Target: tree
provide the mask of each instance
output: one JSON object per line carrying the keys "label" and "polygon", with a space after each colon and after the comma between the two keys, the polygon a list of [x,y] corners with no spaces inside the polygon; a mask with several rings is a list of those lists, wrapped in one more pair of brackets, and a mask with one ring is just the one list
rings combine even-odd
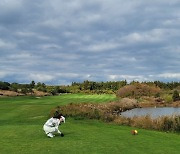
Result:
{"label": "tree", "polygon": [[5,90],[9,90],[9,88],[10,84],[7,82],[1,82],[0,80],[0,89]]}
{"label": "tree", "polygon": [[53,95],[57,95],[58,94],[60,90],[59,86],[55,86],[55,87],[56,88],[52,89],[51,94]]}
{"label": "tree", "polygon": [[17,83],[12,83],[10,86],[10,90],[17,92],[18,92],[19,84]]}
{"label": "tree", "polygon": [[27,94],[28,93],[28,89],[25,87],[21,89],[21,91],[23,94]]}
{"label": "tree", "polygon": [[84,86],[84,90],[86,90],[90,89],[89,85],[89,81],[87,80],[83,82],[85,83],[83,84]]}
{"label": "tree", "polygon": [[174,90],[172,98],[173,98],[173,101],[176,101],[180,100],[179,92],[176,90]]}
{"label": "tree", "polygon": [[30,83],[30,87],[33,88],[35,87],[35,81],[33,81]]}
{"label": "tree", "polygon": [[35,86],[37,90],[45,92],[47,92],[47,89],[45,83],[42,83],[38,82],[36,86]]}

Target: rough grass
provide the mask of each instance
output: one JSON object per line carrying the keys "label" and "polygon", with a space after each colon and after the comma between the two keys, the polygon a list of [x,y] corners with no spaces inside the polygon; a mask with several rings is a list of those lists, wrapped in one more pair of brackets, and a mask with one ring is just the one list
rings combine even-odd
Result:
{"label": "rough grass", "polygon": [[59,127],[65,134],[65,138],[57,137],[51,139],[47,138],[41,128],[48,117],[48,114],[52,108],[58,105],[63,105],[74,102],[78,103],[81,102],[91,102],[101,103],[107,101],[112,101],[116,98],[111,95],[91,95],[62,95],[62,96],[38,98],[30,97],[0,98],[0,130],[1,134],[0,141],[0,153],[3,154],[11,153],[16,154],[47,153],[64,153],[62,154],[70,153],[74,154],[75,153],[81,154],[82,153],[95,153],[99,154],[103,153],[120,153],[124,154],[133,153],[151,153],[160,154],[164,153],[169,154],[178,154],[180,150],[180,137],[178,134],[166,133],[138,129],[139,134],[135,136],[131,135],[132,127],[121,126],[103,123],[95,120],[76,120],[72,118],[68,118],[65,124]]}

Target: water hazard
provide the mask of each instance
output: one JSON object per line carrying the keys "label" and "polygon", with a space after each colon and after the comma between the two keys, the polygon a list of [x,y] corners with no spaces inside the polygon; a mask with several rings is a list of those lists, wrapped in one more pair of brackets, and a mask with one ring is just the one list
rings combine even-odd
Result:
{"label": "water hazard", "polygon": [[135,116],[139,117],[140,116],[144,116],[149,115],[153,118],[157,118],[163,116],[169,116],[176,115],[180,115],[180,107],[176,108],[172,107],[161,107],[155,108],[149,107],[151,108],[137,108],[121,113],[122,116],[126,117],[130,117],[130,118]]}

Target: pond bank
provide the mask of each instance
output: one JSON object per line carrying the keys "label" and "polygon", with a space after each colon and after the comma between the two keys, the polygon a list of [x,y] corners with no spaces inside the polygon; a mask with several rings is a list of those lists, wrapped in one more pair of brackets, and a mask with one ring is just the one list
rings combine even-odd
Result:
{"label": "pond bank", "polygon": [[162,99],[161,98],[149,97],[143,97],[140,99],[138,99],[138,105],[140,108],[151,107],[180,107],[180,101],[170,102],[166,102]]}

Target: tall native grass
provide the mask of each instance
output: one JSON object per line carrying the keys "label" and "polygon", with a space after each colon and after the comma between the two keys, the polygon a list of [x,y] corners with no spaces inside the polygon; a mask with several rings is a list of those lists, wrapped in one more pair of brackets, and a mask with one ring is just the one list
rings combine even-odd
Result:
{"label": "tall native grass", "polygon": [[59,106],[53,109],[52,110],[50,114],[52,115],[57,112],[61,112],[62,113],[67,117],[81,118],[95,119],[100,120],[106,122],[110,122],[115,123],[121,125],[125,125],[130,126],[147,129],[154,130],[164,131],[169,132],[167,131],[174,132],[180,132],[180,116],[177,115],[171,116],[160,117],[155,119],[148,116],[138,117],[128,118],[121,116],[121,112],[137,107],[138,107],[137,103],[133,101],[129,102],[127,100],[125,101],[129,103],[121,103],[124,101],[118,102],[113,102],[105,104],[94,104],[88,103],[84,104],[74,104],[72,103],[65,106]]}
{"label": "tall native grass", "polygon": [[138,107],[138,104],[136,100],[132,99],[125,98],[117,102],[112,102],[103,104],[85,103],[75,104],[77,103],[71,103],[65,106],[59,106],[52,110],[50,114],[51,116],[56,112],[60,112],[67,116],[74,117],[83,117],[91,119],[99,119],[105,121],[113,121],[114,118],[122,112],[128,110]]}
{"label": "tall native grass", "polygon": [[119,117],[115,118],[113,122],[115,122],[117,124],[123,125],[127,125],[140,128],[148,129],[152,130],[156,130],[170,132],[180,132],[180,117],[179,115],[176,115],[172,116],[165,116],[157,118],[152,118],[149,116],[135,117],[131,118]]}

